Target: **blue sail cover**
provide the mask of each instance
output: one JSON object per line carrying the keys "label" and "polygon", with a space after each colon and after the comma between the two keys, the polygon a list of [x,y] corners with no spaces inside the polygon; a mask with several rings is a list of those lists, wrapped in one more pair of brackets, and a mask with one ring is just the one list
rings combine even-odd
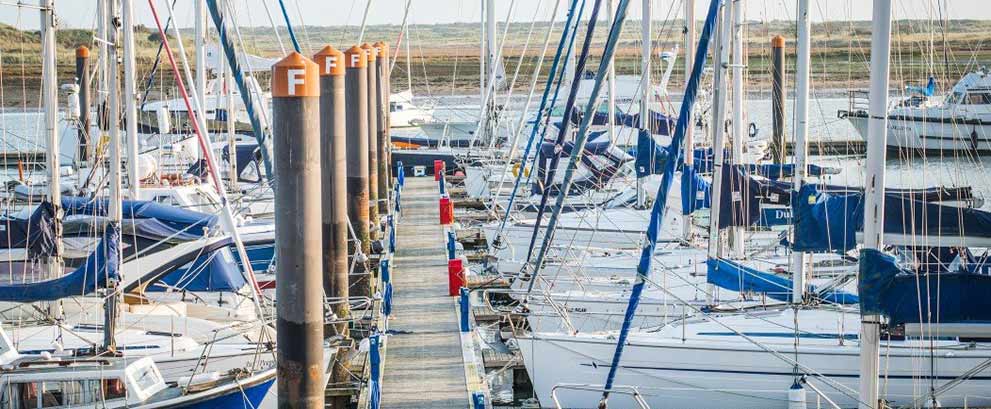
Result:
{"label": "blue sail cover", "polygon": [[[744,167],[727,165],[722,167],[722,179],[721,187],[724,197],[729,198],[720,203],[720,213],[719,228],[725,228],[731,226],[749,226],[757,224],[762,220],[761,205],[787,205],[790,200],[790,186],[786,183],[769,180],[759,180],[752,177],[743,171]],[[699,177],[694,168],[685,168],[682,172],[682,184],[681,189],[683,214],[688,214],[699,209],[707,208],[711,205],[710,200],[711,185]]]}
{"label": "blue sail cover", "polygon": [[26,249],[30,258],[34,258],[56,254],[57,249],[55,238],[55,215],[54,206],[48,201],[42,201],[27,219],[5,216],[0,219],[0,227],[2,231],[0,235],[0,249]]}
{"label": "blue sail cover", "polygon": [[245,286],[246,282],[240,270],[240,263],[232,254],[230,247],[223,247],[207,254],[202,255],[195,260],[177,269],[160,280],[160,284],[149,286],[149,291],[164,291],[169,288],[188,291],[235,291]]}
{"label": "blue sail cover", "polygon": [[683,166],[681,184],[682,214],[689,215],[697,210],[711,207],[711,190],[710,183],[706,181],[696,172],[693,166]]}
{"label": "blue sail cover", "polygon": [[24,302],[51,301],[69,297],[86,295],[105,287],[109,279],[119,279],[120,239],[120,227],[113,223],[109,223],[101,241],[93,252],[82,265],[70,273],[59,278],[29,283],[13,283],[0,285],[0,301]]}
{"label": "blue sail cover", "polygon": [[[261,182],[261,167],[262,159],[260,147],[256,144],[237,144],[235,148],[235,170],[238,176],[238,180],[244,182],[257,183]],[[255,178],[249,178],[245,175],[245,171],[249,166],[253,166],[257,170]],[[222,149],[221,158],[231,164],[230,153],[228,149]]]}
{"label": "blue sail cover", "polygon": [[922,274],[900,267],[893,256],[874,249],[864,249],[860,251],[858,286],[861,314],[880,314],[888,317],[890,325],[909,323],[991,323],[991,275],[976,273],[966,270],[940,273]]}
{"label": "blue sail cover", "polygon": [[[122,214],[124,219],[153,219],[163,228],[171,230],[173,234],[181,231],[201,238],[208,229],[214,228],[218,222],[218,216],[179,208],[151,201],[133,200],[123,200],[122,205]],[[106,216],[109,209],[109,201],[105,198],[94,199],[79,197],[64,197],[61,202],[66,216],[79,215]]]}
{"label": "blue sail cover", "polygon": [[[605,131],[590,132],[588,141],[585,145],[584,152],[580,159],[583,166],[590,172],[590,176],[573,182],[568,193],[570,195],[578,195],[601,186],[609,181],[616,175],[623,164],[633,159],[626,153],[612,145]],[[543,141],[540,146],[536,163],[538,177],[534,179],[531,188],[533,194],[543,194],[542,182],[546,177],[551,158],[570,155],[574,147],[574,142],[565,142],[559,150],[552,141]],[[553,183],[547,191],[552,195],[560,194],[560,185]],[[603,159],[598,162],[593,156]]]}
{"label": "blue sail cover", "polygon": [[[725,289],[741,292],[762,293],[770,298],[782,301],[791,302],[792,292],[792,280],[770,273],[754,269],[726,259],[710,259],[706,260],[707,268],[707,282]],[[809,286],[809,292],[814,296],[830,303],[839,304],[855,304],[860,301],[857,296],[843,291],[830,291],[820,294],[818,289],[814,286]]]}
{"label": "blue sail cover", "polygon": [[[649,116],[650,134],[667,136],[671,135],[671,131],[676,123],[676,118],[667,115],[656,111],[650,111]],[[632,128],[645,129],[640,124],[640,113],[625,113],[618,110],[615,114],[614,124],[618,126],[623,126]],[[609,112],[596,111],[590,124],[596,126],[608,125]],[[582,113],[575,111],[571,117],[571,122],[576,125],[581,123]]]}
{"label": "blue sail cover", "polygon": [[[792,246],[795,251],[816,252],[845,252],[856,247],[856,232],[863,232],[863,192],[833,194],[820,191],[818,187],[810,184],[802,187],[792,205],[795,227],[795,240]],[[886,192],[884,210],[884,233],[911,237],[991,238],[991,213],[976,209],[943,205],[917,200],[914,192],[897,191]]]}

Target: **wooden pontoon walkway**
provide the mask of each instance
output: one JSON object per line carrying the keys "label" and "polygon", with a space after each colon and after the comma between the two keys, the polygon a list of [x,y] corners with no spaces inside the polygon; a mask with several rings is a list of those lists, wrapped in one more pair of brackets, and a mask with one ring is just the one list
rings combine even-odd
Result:
{"label": "wooden pontoon walkway", "polygon": [[407,178],[402,195],[402,213],[397,231],[397,242],[392,279],[394,288],[393,317],[388,324],[392,334],[388,338],[383,367],[382,408],[466,408],[469,403],[456,308],[457,298],[447,296],[447,260],[443,230],[439,223],[438,197],[439,187],[432,177]]}

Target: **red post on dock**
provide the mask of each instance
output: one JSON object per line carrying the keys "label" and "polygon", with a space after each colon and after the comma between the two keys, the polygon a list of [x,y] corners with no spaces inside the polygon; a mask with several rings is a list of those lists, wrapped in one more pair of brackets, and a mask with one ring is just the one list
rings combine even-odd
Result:
{"label": "red post on dock", "polygon": [[440,198],[439,202],[440,224],[445,226],[453,223],[454,216],[453,207],[453,203],[449,197],[444,196]]}
{"label": "red post on dock", "polygon": [[466,285],[464,270],[463,259],[458,258],[448,260],[449,295],[450,296],[459,296],[460,288]]}

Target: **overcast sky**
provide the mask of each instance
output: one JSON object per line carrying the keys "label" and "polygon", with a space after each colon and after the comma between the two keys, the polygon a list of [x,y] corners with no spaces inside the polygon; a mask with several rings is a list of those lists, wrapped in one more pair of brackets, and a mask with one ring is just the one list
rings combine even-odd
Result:
{"label": "overcast sky", "polygon": [[[324,25],[360,24],[365,5],[371,1],[368,24],[401,23],[407,0],[285,0],[293,24]],[[991,8],[986,0],[896,0],[894,18],[939,18],[938,4],[945,4],[949,18],[991,19]],[[479,18],[481,0],[412,0],[411,20],[417,24],[461,22],[476,22]],[[871,15],[871,0],[812,0],[813,20],[868,20]],[[94,28],[96,0],[56,0],[57,13],[65,26],[77,28]],[[282,21],[278,0],[230,0],[237,7],[238,19],[240,25],[269,26],[266,5],[278,23]],[[742,0],[746,5],[747,18],[753,20],[794,19],[795,0]],[[569,0],[516,0],[512,21],[531,21],[535,15],[541,20],[548,19],[553,1],[563,2],[559,18]],[[0,22],[23,28],[37,29],[38,10],[8,5],[13,1],[0,3]],[[682,0],[653,0],[654,19],[663,20],[674,6],[673,15],[681,15]],[[193,0],[177,0],[176,13],[182,27],[191,26]],[[139,23],[154,26],[147,0],[133,0]],[[513,0],[496,0],[499,21],[503,21]],[[641,12],[641,0],[631,0],[630,17],[638,20]],[[165,8],[166,0],[154,0],[163,19],[168,13]],[[696,0],[699,19],[703,14],[709,1]],[[586,0],[589,9],[594,0]],[[35,0],[20,0],[32,4]]]}

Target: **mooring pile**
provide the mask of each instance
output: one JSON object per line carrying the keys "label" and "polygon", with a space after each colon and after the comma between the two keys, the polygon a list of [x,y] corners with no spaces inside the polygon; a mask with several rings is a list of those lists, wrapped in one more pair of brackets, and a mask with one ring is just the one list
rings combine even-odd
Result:
{"label": "mooring pile", "polygon": [[[393,184],[388,127],[389,86],[387,71],[389,56],[387,45],[381,42],[351,47],[343,52],[327,45],[310,59],[294,51],[272,67],[273,136],[276,182],[275,207],[277,267],[278,392],[280,407],[323,407],[348,408],[354,395],[366,390],[368,401],[377,401],[381,379],[378,346],[390,312],[389,263],[395,244],[393,209],[398,207],[400,184]],[[322,347],[327,341],[341,346],[329,382],[322,383],[321,369],[323,362]],[[356,341],[369,338],[369,354],[359,354]],[[356,374],[351,362],[369,362]]]}

